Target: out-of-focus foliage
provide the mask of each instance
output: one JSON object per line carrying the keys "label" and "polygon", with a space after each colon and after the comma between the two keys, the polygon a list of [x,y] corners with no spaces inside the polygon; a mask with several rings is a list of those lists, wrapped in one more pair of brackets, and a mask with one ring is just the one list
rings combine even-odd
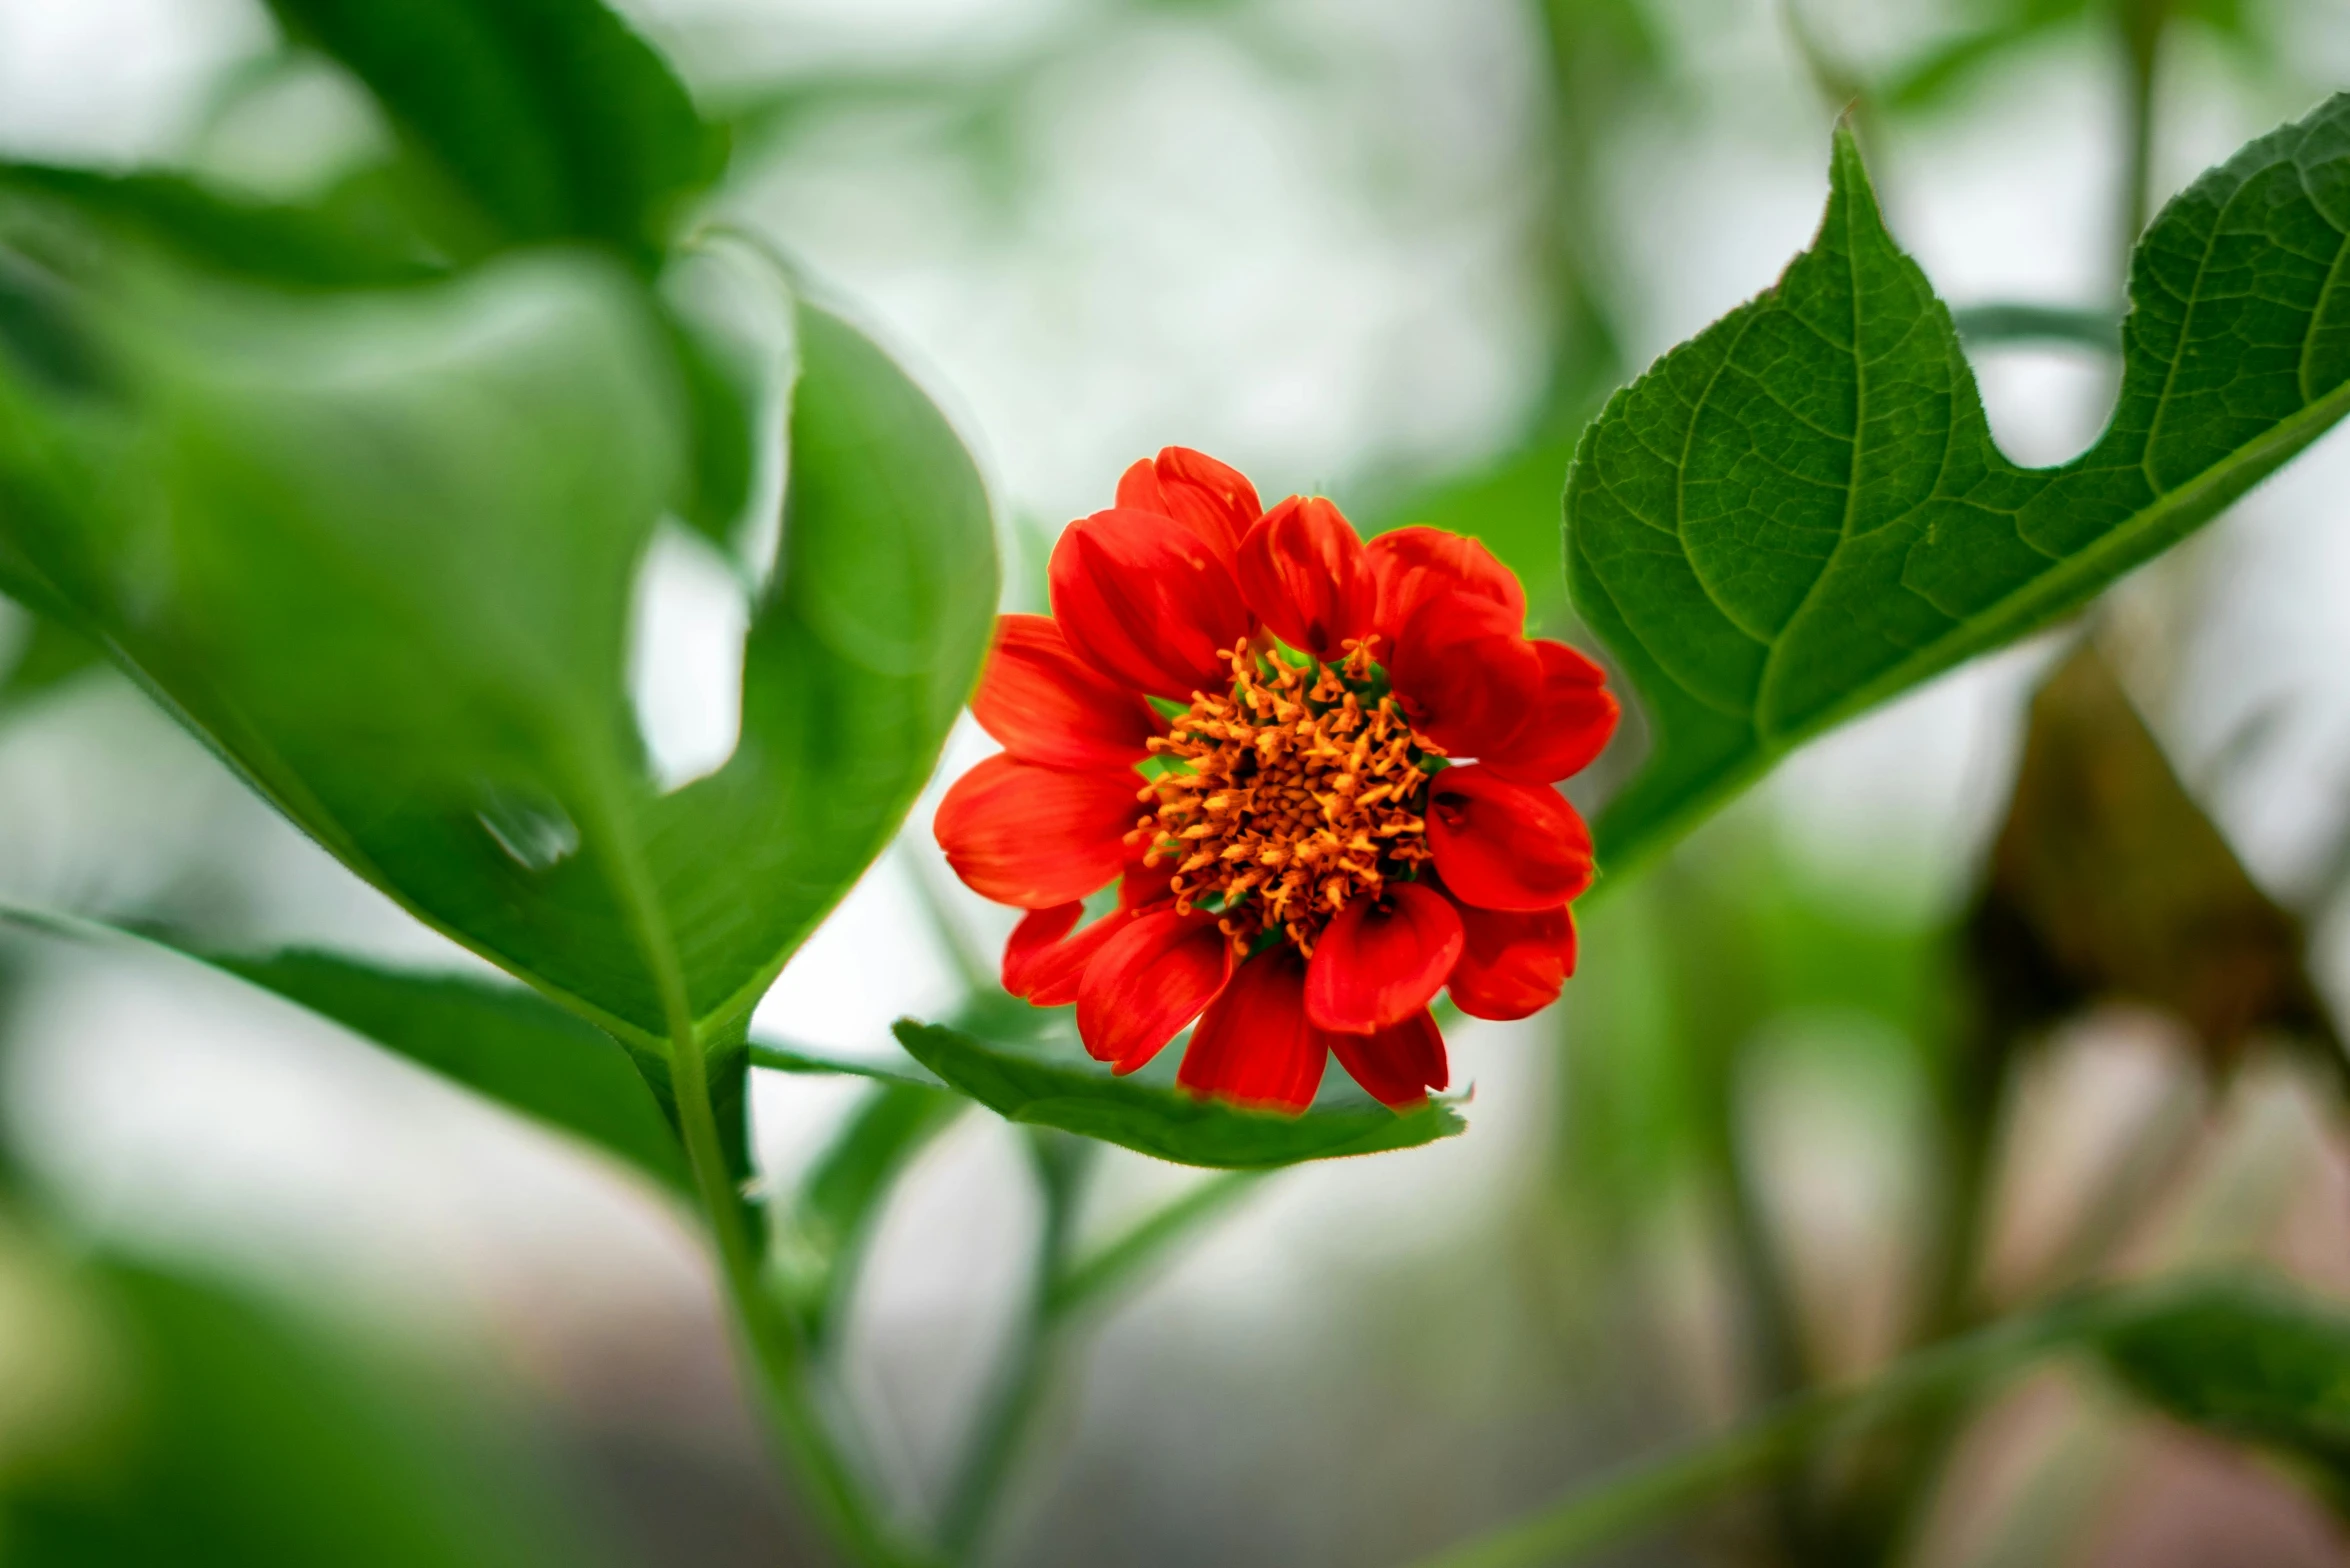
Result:
{"label": "out-of-focus foliage", "polygon": [[1250,1169],[1406,1148],[1461,1133],[1465,1124],[1451,1106],[1435,1100],[1401,1115],[1375,1105],[1314,1108],[1299,1116],[1243,1110],[1194,1097],[1175,1088],[1105,1077],[1101,1073],[994,1048],[946,1027],[905,1021],[895,1031],[906,1050],[955,1089],[1011,1120],[1078,1133],[1182,1164],[1231,1169]]}
{"label": "out-of-focus foliage", "polygon": [[1956,663],[2034,630],[2198,527],[2350,412],[2350,340],[2329,262],[2342,247],[2341,196],[2350,173],[2350,98],[2339,98],[2212,170],[2166,209],[2137,250],[2120,401],[2106,436],[2058,470],[2022,470],[1997,451],[1945,308],[1886,232],[1850,133],[1838,133],[1831,200],[1819,238],[1773,289],[1685,344],[1616,398],[1584,435],[1569,487],[1569,576],[1578,607],[1640,687],[1653,746],[1646,766],[1597,824],[1602,858],[1620,869],[1752,779],[1799,742]]}
{"label": "out-of-focus foliage", "polygon": [[331,55],[367,85],[409,142],[462,189],[506,242],[527,243],[577,238],[607,242],[641,265],[656,267],[684,202],[716,178],[725,164],[725,138],[700,118],[689,96],[659,55],[598,0],[533,0],[530,4],[484,6],[472,0],[421,0],[385,8],[362,0],[271,0],[271,8],[290,35]]}
{"label": "out-of-focus foliage", "polygon": [[775,1206],[777,1232],[770,1244],[770,1265],[775,1285],[795,1311],[811,1344],[822,1349],[836,1338],[861,1256],[885,1202],[908,1162],[959,1115],[965,1102],[946,1091],[905,1084],[887,1084],[873,1089],[803,1178],[795,1202]]}
{"label": "out-of-focus foliage", "polygon": [[2220,833],[2191,798],[2093,644],[2084,643],[2035,695],[2021,771],[1991,858],[1989,881],[1970,919],[1969,946],[1984,1004],[1999,1009],[1993,1032],[2008,1038],[2073,1015],[2098,1000],[2127,999],[2163,1008],[2190,1026],[2216,1065],[2232,1064],[2262,1032],[2312,1044],[2328,1062],[2339,1062],[2341,1048],[2306,968],[2306,937],[2300,922],[2253,883]]}
{"label": "out-of-focus foliage", "polygon": [[692,1187],[674,1135],[643,1080],[611,1038],[529,991],[452,975],[401,972],[322,952],[287,951],[256,957],[211,953],[155,935],[133,934],[88,921],[0,907],[0,922],[71,941],[101,943],[143,940],[254,985],[543,1125],[580,1139],[684,1197]]}
{"label": "out-of-focus foliage", "polygon": [[2350,1313],[2272,1284],[2219,1281],[2177,1288],[2099,1336],[2096,1346],[2107,1366],[2130,1391],[2170,1416],[2229,1438],[2272,1449],[2301,1463],[2336,1509],[2350,1517]]}
{"label": "out-of-focus foliage", "polygon": [[568,1505],[525,1456],[467,1418],[457,1401],[428,1399],[314,1332],[218,1283],[156,1265],[109,1258],[68,1271],[19,1234],[9,1239],[10,1292],[45,1291],[49,1316],[10,1319],[29,1353],[76,1359],[80,1407],[54,1418],[40,1447],[11,1449],[0,1484],[0,1518],[10,1562],[30,1568],[111,1568],[130,1563],[185,1564],[192,1568],[311,1568],[328,1562],[362,1568],[520,1568],[608,1563]]}
{"label": "out-of-focus foliage", "polygon": [[0,716],[53,690],[103,662],[102,654],[91,643],[49,618],[30,618],[20,643],[0,672]]}

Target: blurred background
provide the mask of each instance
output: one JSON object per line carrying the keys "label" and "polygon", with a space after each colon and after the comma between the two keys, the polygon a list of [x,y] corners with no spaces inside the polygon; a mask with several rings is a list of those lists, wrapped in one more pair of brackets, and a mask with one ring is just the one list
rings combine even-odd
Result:
{"label": "blurred background", "polygon": [[[2338,434],[2078,623],[1951,676],[1815,746],[1586,919],[1583,971],[1549,1014],[1449,1031],[1472,1132],[1434,1147],[1273,1175],[1076,1344],[1045,1395],[995,1555],[1030,1564],[1399,1564],[1772,1399],[2079,1281],[2254,1257],[2350,1297],[2350,1152],[2334,1023],[2350,991],[2349,439]],[[1818,222],[1830,126],[1850,108],[1895,232],[1955,308],[2026,304],[2117,317],[2125,246],[2152,200],[2350,79],[2350,11],[2335,0],[635,0],[624,9],[736,131],[735,171],[715,210],[793,252],[917,371],[981,457],[1002,514],[1010,608],[1036,608],[1054,530],[1102,504],[1130,460],[1178,442],[1236,463],[1265,493],[1328,492],[1366,527],[1424,520],[1483,534],[1525,577],[1539,617],[1568,635],[1556,507],[1575,433],[1612,387],[1773,279]],[[13,939],[0,952],[7,1154],[95,1246],[198,1270],[372,1389],[431,1404],[437,1447],[486,1454],[523,1530],[616,1565],[812,1562],[742,1402],[705,1258],[649,1189],[308,1017],[176,960]],[[2350,1562],[2342,1527],[2260,1462],[2144,1417],[2060,1369],[1929,1431],[1893,1434],[1621,1562],[2287,1564]],[[118,676],[21,667],[0,710],[0,897],[265,943],[328,945],[434,967],[474,963],[337,868]],[[281,44],[252,0],[0,0],[0,157],[190,169],[260,195],[308,194],[367,159],[387,134],[356,90]],[[973,1110],[924,1147],[882,1214],[840,1363],[839,1400],[898,1506],[935,1512],[1022,1302],[1041,1212],[1026,1150],[1002,1122]],[[786,972],[758,1020],[771,1034],[882,1057],[893,1017],[953,1013],[986,978],[1008,922],[952,885],[926,831],[935,788],[893,850]],[[670,535],[640,584],[633,669],[641,720],[663,764],[690,773],[729,746],[742,614],[715,558]],[[2059,462],[2096,435],[2115,373],[2094,329],[2018,342],[1983,328],[1973,355],[1998,438],[2021,461]],[[19,1435],[88,1407],[67,1285],[26,1260],[0,1283],[0,1480]],[[762,1172],[787,1189],[864,1099],[856,1083],[760,1075],[754,1091]],[[1109,1149],[1080,1225],[1102,1235],[1198,1178]],[[0,669],[44,652],[0,605]],[[1594,800],[1637,758],[1637,728],[1585,782]],[[949,747],[945,777],[990,749],[974,730]]]}

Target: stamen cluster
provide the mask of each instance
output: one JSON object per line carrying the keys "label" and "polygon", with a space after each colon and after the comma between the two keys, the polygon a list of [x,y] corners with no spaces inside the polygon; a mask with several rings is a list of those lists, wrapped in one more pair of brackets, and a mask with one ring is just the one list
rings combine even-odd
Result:
{"label": "stamen cluster", "polygon": [[1334,916],[1358,898],[1375,898],[1390,880],[1410,880],[1429,857],[1424,810],[1431,760],[1443,751],[1413,730],[1385,684],[1367,639],[1349,639],[1339,662],[1293,664],[1281,652],[1261,653],[1245,641],[1224,653],[1234,675],[1229,696],[1202,695],[1147,747],[1163,766],[1137,797],[1153,808],[1131,837],[1151,867],[1173,862],[1172,889],[1179,911],[1214,911],[1220,928],[1244,954],[1276,930],[1310,957],[1316,938]]}

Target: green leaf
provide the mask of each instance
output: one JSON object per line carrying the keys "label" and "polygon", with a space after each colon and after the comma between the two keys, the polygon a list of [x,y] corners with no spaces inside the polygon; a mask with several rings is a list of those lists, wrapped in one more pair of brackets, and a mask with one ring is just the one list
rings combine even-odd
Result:
{"label": "green leaf", "polygon": [[1577,607],[1640,687],[1653,749],[1644,770],[1599,821],[1600,852],[1620,869],[1744,786],[1800,742],[1966,659],[2038,629],[2201,525],[2350,412],[2350,95],[2251,145],[2175,199],[2148,232],[2136,255],[2121,391],[2113,422],[2094,449],[2058,469],[2024,470],[1997,452],[1947,311],[1885,231],[1850,133],[1836,136],[1831,197],[1820,237],[1773,288],[1673,352],[1614,400],[1585,435],[1568,483],[1568,573]]}
{"label": "green leaf", "polygon": [[94,1568],[167,1563],[194,1568],[522,1568],[609,1561],[577,1528],[576,1500],[559,1496],[516,1450],[513,1433],[496,1431],[452,1389],[436,1400],[318,1333],[217,1284],[150,1265],[116,1260],[93,1267],[83,1278],[85,1310],[104,1331],[123,1405],[113,1440],[0,1479],[11,1563],[26,1568]]}
{"label": "green leaf", "polygon": [[683,442],[672,361],[640,290],[614,270],[577,256],[510,259],[446,285],[299,302],[184,283],[82,300],[79,322],[106,350],[81,379],[12,378],[0,337],[0,578],[66,610],[314,838],[421,918],[618,1035],[653,1067],[673,1034],[658,976],[671,964],[697,1030],[740,1059],[740,1022],[799,944],[888,842],[934,765],[983,655],[997,592],[989,507],[970,458],[931,403],[881,352],[832,314],[795,305],[801,386],[790,417],[784,558],[748,633],[741,740],[725,767],[675,794],[656,795],[628,720],[621,668],[629,598],[645,538],[675,489]]}
{"label": "green leaf", "polygon": [[2273,1285],[2215,1282],[2186,1287],[2146,1306],[2096,1341],[2104,1362],[2131,1392],[2174,1418],[2236,1440],[2278,1450],[2307,1464],[2338,1508],[2350,1511],[2350,1314]]}
{"label": "green leaf", "polygon": [[395,285],[426,280],[445,270],[423,236],[388,221],[364,227],[333,210],[246,201],[219,193],[185,177],[160,173],[117,174],[33,164],[0,162],[0,190],[20,199],[51,202],[92,219],[117,236],[164,246],[193,264],[253,279],[300,287],[361,287]]}
{"label": "green leaf", "polygon": [[405,138],[435,158],[512,241],[522,243],[570,238],[598,240],[647,265],[660,254],[682,202],[714,180],[726,162],[726,136],[702,120],[685,89],[656,52],[598,0],[270,0],[271,9],[288,32],[333,56],[370,87]]}
{"label": "green leaf", "polygon": [[936,407],[884,353],[839,317],[805,304],[797,311],[799,379],[791,416],[783,550],[778,589],[754,622],[746,646],[741,741],[722,770],[645,807],[649,855],[673,921],[696,1018],[730,1018],[752,1006],[790,956],[893,838],[929,775],[980,669],[999,589],[990,510],[974,464]]}
{"label": "green leaf", "polygon": [[397,971],[325,952],[291,950],[265,955],[225,955],[155,933],[134,931],[81,918],[0,906],[0,923],[79,943],[140,942],[231,975],[346,1028],[373,1043],[535,1121],[586,1142],[690,1200],[694,1192],[677,1139],[646,1083],[614,1040],[542,998],[511,986],[453,975]]}
{"label": "green leaf", "polygon": [[50,617],[32,617],[23,641],[6,665],[0,665],[0,715],[8,714],[103,662],[103,655],[95,645]]}
{"label": "green leaf", "polygon": [[954,1088],[1011,1120],[1095,1138],[1176,1163],[1221,1169],[1257,1169],[1417,1146],[1462,1132],[1466,1125],[1451,1105],[1434,1101],[1400,1116],[1377,1105],[1313,1110],[1294,1117],[1236,1108],[1181,1092],[996,1049],[952,1029],[907,1019],[893,1029],[909,1053]]}

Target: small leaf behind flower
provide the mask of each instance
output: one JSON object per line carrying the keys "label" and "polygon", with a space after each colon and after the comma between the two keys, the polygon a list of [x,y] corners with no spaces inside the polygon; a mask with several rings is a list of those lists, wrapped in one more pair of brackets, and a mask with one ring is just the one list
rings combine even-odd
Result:
{"label": "small leaf behind flower", "polygon": [[997,1049],[947,1027],[901,1019],[893,1030],[908,1052],[951,1086],[1013,1121],[1051,1127],[1115,1144],[1179,1164],[1226,1169],[1258,1169],[1418,1146],[1461,1133],[1467,1125],[1451,1105],[1435,1101],[1402,1115],[1374,1106],[1312,1110],[1295,1117],[1231,1107],[1182,1092]]}

